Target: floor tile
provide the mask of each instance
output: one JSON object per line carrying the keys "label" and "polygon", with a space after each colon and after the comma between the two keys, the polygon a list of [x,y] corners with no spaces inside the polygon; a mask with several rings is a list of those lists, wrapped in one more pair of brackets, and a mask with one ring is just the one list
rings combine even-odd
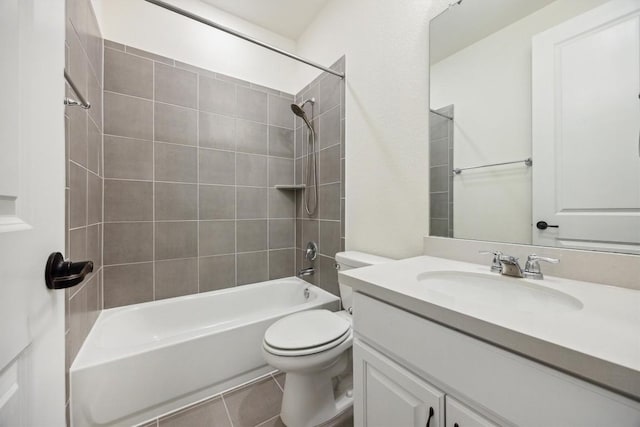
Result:
{"label": "floor tile", "polygon": [[263,422],[269,420],[279,414],[281,408],[282,398],[282,392],[274,380],[270,377],[261,381],[235,391],[233,391],[223,396],[227,406],[234,427],[254,427]]}

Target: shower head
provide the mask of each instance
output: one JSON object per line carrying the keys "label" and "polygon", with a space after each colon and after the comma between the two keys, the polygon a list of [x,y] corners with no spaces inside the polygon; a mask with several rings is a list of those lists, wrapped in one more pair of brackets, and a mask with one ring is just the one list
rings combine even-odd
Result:
{"label": "shower head", "polygon": [[301,106],[297,104],[291,104],[291,109],[295,115],[299,117],[304,118],[306,117],[306,113],[305,112]]}
{"label": "shower head", "polygon": [[313,105],[315,102],[315,98],[310,98],[299,104],[291,104],[291,109],[294,114],[299,117],[303,119],[309,128],[311,128],[311,125],[306,114],[306,113],[303,108],[307,103],[311,103]]}

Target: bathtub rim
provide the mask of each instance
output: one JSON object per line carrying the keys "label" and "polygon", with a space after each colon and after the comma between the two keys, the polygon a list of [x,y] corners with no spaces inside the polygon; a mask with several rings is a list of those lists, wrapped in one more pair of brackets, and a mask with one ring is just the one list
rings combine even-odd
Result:
{"label": "bathtub rim", "polygon": [[[153,345],[146,344],[130,351],[112,354],[116,351],[109,351],[107,355],[97,358],[95,352],[108,350],[95,344],[96,335],[100,326],[100,322],[123,311],[139,310],[152,305],[165,305],[181,301],[185,301],[212,294],[220,295],[250,290],[250,287],[266,287],[275,282],[280,282],[284,280],[292,280],[307,287],[318,296],[314,299],[300,304],[290,306],[278,313],[287,315],[313,307],[335,302],[340,306],[340,297],[295,276],[272,280],[199,293],[134,304],[102,310],[69,368],[69,374],[98,366],[103,364],[121,360],[163,348],[179,345],[191,340],[199,339],[211,334],[215,327],[215,333],[224,332],[247,325],[251,325],[265,320],[273,315],[275,311],[262,311],[260,316],[254,315],[242,322],[235,321],[223,326],[217,325],[211,328],[204,328],[188,333],[178,334],[164,340],[159,341]],[[92,351],[89,355],[85,353]]]}

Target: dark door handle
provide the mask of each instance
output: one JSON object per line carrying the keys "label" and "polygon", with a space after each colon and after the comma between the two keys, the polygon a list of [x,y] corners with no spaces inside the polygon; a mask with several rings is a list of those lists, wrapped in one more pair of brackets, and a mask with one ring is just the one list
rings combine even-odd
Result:
{"label": "dark door handle", "polygon": [[434,410],[433,407],[430,407],[429,409],[427,422],[426,423],[426,427],[430,427],[430,422],[434,414]]}
{"label": "dark door handle", "polygon": [[61,253],[57,252],[51,254],[48,258],[45,270],[45,280],[47,288],[52,289],[62,289],[74,286],[82,282],[87,275],[93,271],[93,261],[88,261],[78,262],[64,261],[64,257]]}
{"label": "dark door handle", "polygon": [[540,230],[544,230],[548,228],[559,228],[559,225],[550,225],[545,221],[540,221],[536,223],[536,227]]}

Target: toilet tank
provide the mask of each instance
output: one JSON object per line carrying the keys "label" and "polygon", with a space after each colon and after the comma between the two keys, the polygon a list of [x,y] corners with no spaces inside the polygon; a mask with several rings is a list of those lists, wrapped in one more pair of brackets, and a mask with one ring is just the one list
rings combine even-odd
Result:
{"label": "toilet tank", "polygon": [[[395,260],[392,259],[355,251],[346,251],[342,252],[336,253],[335,258],[336,264],[339,271],[345,271],[350,269],[391,262]],[[339,288],[343,309],[350,310],[352,306],[352,288],[339,282]]]}

